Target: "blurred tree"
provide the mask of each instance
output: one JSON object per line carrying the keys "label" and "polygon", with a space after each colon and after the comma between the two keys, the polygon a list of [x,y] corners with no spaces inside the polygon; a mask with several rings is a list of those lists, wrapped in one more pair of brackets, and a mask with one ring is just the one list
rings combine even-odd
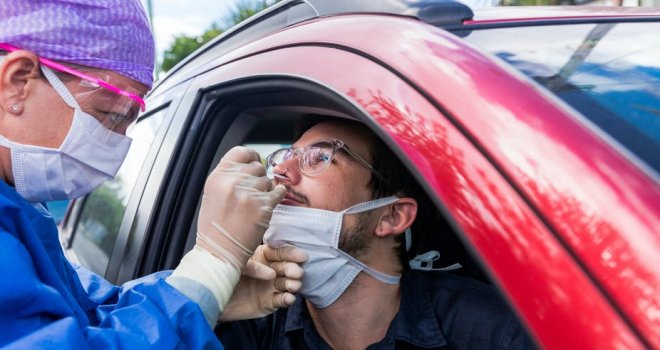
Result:
{"label": "blurred tree", "polygon": [[166,72],[191,53],[212,39],[221,34],[224,31],[216,26],[215,22],[211,27],[204,32],[201,36],[195,37],[189,37],[184,35],[176,36],[169,49],[164,50],[163,59],[161,66],[161,71]]}
{"label": "blurred tree", "polygon": [[99,188],[88,196],[85,200],[85,205],[80,216],[81,228],[79,232],[96,245],[109,256],[114,245],[121,223],[125,210],[124,199],[120,190],[116,185],[122,183],[118,176],[115,181],[109,182]]}
{"label": "blurred tree", "polygon": [[203,45],[222,33],[226,30],[281,0],[240,0],[236,5],[226,20],[222,21],[225,25],[221,27],[218,23],[214,23],[200,36],[194,37],[190,37],[183,35],[177,36],[169,48],[164,51],[163,60],[159,70],[166,72],[187,56]]}
{"label": "blurred tree", "polygon": [[246,0],[242,0],[235,6],[227,21],[230,27],[237,24],[259,12],[264,9],[282,0],[264,0],[249,2]]}

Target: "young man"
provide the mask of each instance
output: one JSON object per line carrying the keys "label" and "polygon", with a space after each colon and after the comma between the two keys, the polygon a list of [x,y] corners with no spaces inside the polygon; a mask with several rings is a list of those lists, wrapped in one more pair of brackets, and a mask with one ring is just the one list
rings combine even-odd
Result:
{"label": "young man", "polygon": [[[275,183],[286,185],[287,193],[282,203],[275,208],[265,239],[268,244],[276,246],[290,244],[306,250],[310,258],[304,266],[303,286],[296,302],[289,310],[282,310],[261,319],[223,324],[218,330],[223,344],[230,348],[253,349],[433,349],[440,348],[463,349],[525,349],[534,347],[519,323],[494,289],[477,281],[445,273],[426,274],[409,270],[405,250],[404,235],[416,220],[418,212],[432,207],[404,168],[368,128],[358,122],[338,119],[326,119],[312,125],[297,139],[292,148],[277,151],[269,156],[267,167]],[[417,223],[412,235],[419,235]]]}

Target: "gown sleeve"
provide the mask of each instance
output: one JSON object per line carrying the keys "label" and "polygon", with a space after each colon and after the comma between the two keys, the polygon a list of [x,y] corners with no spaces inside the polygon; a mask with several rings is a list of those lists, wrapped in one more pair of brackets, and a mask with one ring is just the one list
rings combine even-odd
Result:
{"label": "gown sleeve", "polygon": [[33,218],[5,206],[0,212],[0,349],[36,349],[40,348],[87,349],[113,349],[117,348],[136,349],[222,349],[222,346],[205,319],[200,307],[163,280],[170,272],[156,273],[120,286],[114,286],[99,276],[81,268],[74,268],[65,258],[60,248],[55,227],[36,225]]}

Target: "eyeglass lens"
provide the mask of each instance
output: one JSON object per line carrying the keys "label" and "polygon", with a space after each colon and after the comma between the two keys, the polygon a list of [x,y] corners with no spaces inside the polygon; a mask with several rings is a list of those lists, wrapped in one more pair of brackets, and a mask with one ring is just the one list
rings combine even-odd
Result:
{"label": "eyeglass lens", "polygon": [[270,155],[267,163],[268,169],[267,168],[268,173],[272,173],[272,169],[282,163],[294,157],[298,156],[300,157],[299,162],[300,170],[306,174],[315,174],[325,169],[332,159],[335,149],[335,147],[333,143],[329,141],[322,141],[303,148],[292,149],[294,148],[282,149]]}

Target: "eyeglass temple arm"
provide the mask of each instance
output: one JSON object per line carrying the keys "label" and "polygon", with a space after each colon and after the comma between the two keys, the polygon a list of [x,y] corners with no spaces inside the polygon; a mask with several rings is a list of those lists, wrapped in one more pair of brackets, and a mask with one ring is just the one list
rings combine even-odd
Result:
{"label": "eyeglass temple arm", "polygon": [[342,145],[340,148],[347,152],[350,156],[354,157],[357,161],[368,169],[373,173],[378,176],[380,180],[384,180],[384,177],[371,165],[365,160],[357,154],[350,150],[346,145]]}

